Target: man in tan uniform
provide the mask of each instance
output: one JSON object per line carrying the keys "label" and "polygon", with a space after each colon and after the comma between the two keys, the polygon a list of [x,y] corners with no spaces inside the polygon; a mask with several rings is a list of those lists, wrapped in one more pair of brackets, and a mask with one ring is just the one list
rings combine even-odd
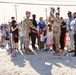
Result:
{"label": "man in tan uniform", "polygon": [[50,12],[50,16],[48,21],[49,21],[52,26],[53,30],[54,42],[53,48],[54,48],[55,53],[59,53],[59,49],[60,41],[60,36],[61,32],[60,28],[61,22],[59,17],[59,13],[56,13],[56,14],[55,18],[52,12]]}
{"label": "man in tan uniform", "polygon": [[25,46],[25,53],[28,54],[35,54],[29,49],[30,37],[29,39],[30,28],[37,30],[36,28],[32,23],[29,18],[31,14],[29,11],[26,11],[26,20],[25,18],[22,24],[23,35],[23,39]]}
{"label": "man in tan uniform", "polygon": [[55,44],[54,49],[57,54],[58,52],[59,54],[59,51],[60,39],[61,30],[60,29],[61,21],[59,17],[59,13],[56,13],[56,17],[54,19],[53,25],[53,29],[54,41],[54,46]]}

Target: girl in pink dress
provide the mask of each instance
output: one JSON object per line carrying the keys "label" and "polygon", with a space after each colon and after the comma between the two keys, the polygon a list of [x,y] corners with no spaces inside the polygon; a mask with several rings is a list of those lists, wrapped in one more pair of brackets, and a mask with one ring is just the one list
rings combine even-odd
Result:
{"label": "girl in pink dress", "polygon": [[49,48],[49,52],[50,50],[51,46],[53,50],[54,39],[53,41],[53,35],[52,26],[50,25],[48,25],[47,35],[46,36],[47,40],[46,41],[46,46],[48,50]]}

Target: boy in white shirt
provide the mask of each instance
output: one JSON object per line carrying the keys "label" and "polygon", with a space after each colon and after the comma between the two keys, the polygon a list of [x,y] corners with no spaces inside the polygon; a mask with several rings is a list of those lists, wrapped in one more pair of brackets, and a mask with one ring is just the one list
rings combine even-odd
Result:
{"label": "boy in white shirt", "polygon": [[44,35],[44,31],[43,30],[40,36],[39,48],[40,50],[44,50],[44,39],[45,39]]}

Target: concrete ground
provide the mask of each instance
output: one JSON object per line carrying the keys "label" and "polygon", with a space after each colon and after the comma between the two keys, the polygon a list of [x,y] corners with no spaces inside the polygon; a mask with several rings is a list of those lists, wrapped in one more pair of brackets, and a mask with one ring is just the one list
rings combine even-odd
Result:
{"label": "concrete ground", "polygon": [[[65,55],[63,54],[60,56],[55,56],[51,53],[49,53],[38,50],[34,51],[37,53],[34,55],[27,55],[23,52],[21,51],[17,52],[17,56],[15,57],[11,57],[8,49],[7,48],[5,49],[6,48],[2,49],[0,47],[0,75],[76,75],[76,59],[75,57],[63,56]],[[65,53],[67,51],[63,52]]]}

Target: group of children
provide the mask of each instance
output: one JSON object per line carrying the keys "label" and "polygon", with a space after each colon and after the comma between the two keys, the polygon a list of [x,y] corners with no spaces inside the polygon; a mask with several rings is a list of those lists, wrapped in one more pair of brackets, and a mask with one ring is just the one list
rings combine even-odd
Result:
{"label": "group of children", "polygon": [[53,37],[52,25],[48,24],[48,25],[44,27],[46,28],[42,28],[44,29],[40,31],[40,37],[39,48],[40,50],[44,50],[49,52],[53,51],[53,46],[54,42]]}

